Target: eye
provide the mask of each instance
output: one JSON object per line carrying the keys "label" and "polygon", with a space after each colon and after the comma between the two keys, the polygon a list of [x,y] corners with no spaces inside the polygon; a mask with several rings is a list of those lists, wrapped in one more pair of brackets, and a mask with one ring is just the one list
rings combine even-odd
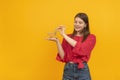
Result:
{"label": "eye", "polygon": [[80,21],[79,24],[83,24],[84,23]]}
{"label": "eye", "polygon": [[77,21],[74,21],[74,23],[77,23]]}

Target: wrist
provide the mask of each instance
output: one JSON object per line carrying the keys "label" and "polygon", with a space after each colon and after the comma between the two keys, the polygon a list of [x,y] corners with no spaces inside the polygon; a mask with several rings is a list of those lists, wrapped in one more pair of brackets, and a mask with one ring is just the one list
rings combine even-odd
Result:
{"label": "wrist", "polygon": [[63,33],[62,36],[65,37],[66,35],[67,34]]}
{"label": "wrist", "polygon": [[60,42],[59,41],[58,37],[57,39],[56,37],[56,43]]}

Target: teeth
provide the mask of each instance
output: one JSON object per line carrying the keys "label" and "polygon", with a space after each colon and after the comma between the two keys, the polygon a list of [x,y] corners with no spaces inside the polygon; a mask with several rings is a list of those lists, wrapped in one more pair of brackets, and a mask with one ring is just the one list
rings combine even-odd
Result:
{"label": "teeth", "polygon": [[79,28],[81,27],[77,27],[75,28]]}

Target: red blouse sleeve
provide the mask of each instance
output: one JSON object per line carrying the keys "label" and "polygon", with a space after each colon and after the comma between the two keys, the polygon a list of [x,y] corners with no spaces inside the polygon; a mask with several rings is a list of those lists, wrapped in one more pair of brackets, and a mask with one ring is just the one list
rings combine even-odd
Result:
{"label": "red blouse sleeve", "polygon": [[83,56],[90,55],[90,53],[94,47],[95,43],[96,43],[96,39],[95,35],[92,34],[91,33],[83,43],[80,41],[78,41],[72,51],[74,51],[72,52],[78,55]]}
{"label": "red blouse sleeve", "polygon": [[57,55],[56,59],[59,61],[63,62],[67,62],[67,57],[66,59],[67,55],[66,52],[67,52],[66,48],[67,50],[67,43],[64,38],[62,42],[62,48],[63,48],[65,55],[64,53],[64,58],[62,60],[59,54],[58,52]]}

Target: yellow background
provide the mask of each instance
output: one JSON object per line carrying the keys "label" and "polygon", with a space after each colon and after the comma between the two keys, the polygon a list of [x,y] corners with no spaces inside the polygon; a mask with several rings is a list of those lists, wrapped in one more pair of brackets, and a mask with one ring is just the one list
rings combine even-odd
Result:
{"label": "yellow background", "polygon": [[[55,43],[45,40],[46,37],[48,32],[54,31],[54,30],[57,26],[62,24],[66,26],[66,32],[67,34],[72,32],[73,30],[73,22],[75,14],[79,12],[84,12],[88,14],[90,23],[90,27],[91,33],[95,34],[97,39],[97,42],[90,59],[89,64],[91,75],[93,80],[120,80],[120,66],[119,62],[120,58],[120,8],[119,10],[120,5],[120,1],[118,0],[0,0],[0,80],[61,80],[62,78],[63,68],[64,64],[55,60],[56,56],[57,50]],[[59,37],[61,41],[63,37],[58,36]]]}

